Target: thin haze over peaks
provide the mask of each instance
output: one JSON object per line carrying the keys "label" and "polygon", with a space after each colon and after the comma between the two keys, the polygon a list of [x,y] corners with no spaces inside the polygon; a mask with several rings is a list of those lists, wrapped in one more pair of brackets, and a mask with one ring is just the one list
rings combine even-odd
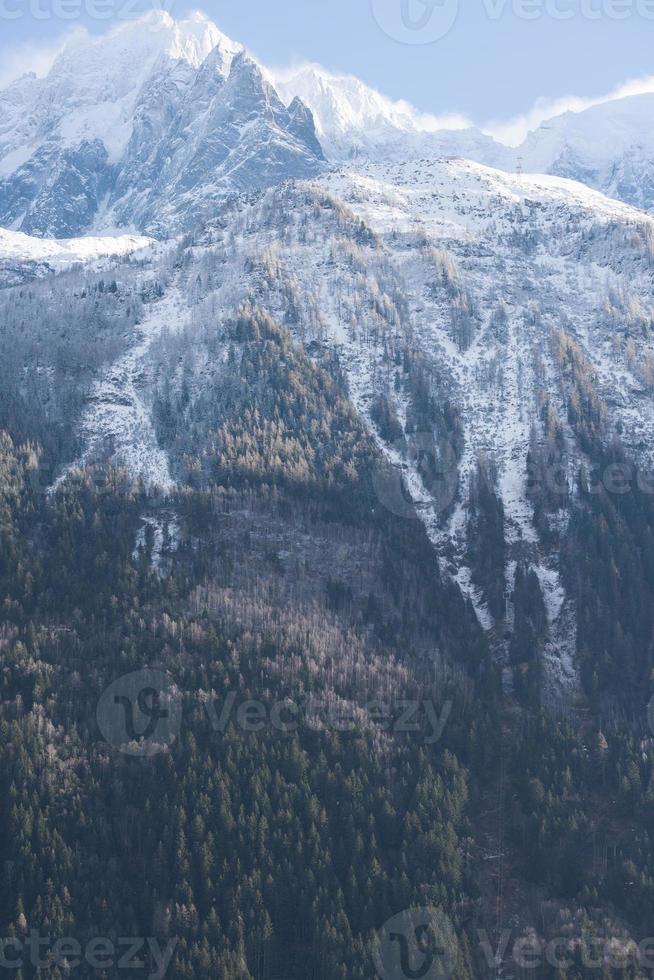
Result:
{"label": "thin haze over peaks", "polygon": [[[456,106],[446,113],[429,113],[415,108],[408,100],[390,98],[353,74],[296,58],[290,65],[270,66],[265,73],[284,96],[299,94],[314,112],[319,133],[321,126],[320,113],[328,112],[337,130],[344,131],[376,119],[391,121],[398,129],[427,134],[476,128],[505,146],[516,147],[543,123],[569,112],[577,113],[628,97],[654,93],[654,75],[628,80],[605,94],[593,95],[574,94],[552,99],[543,95],[524,113],[505,119],[499,109],[492,119],[479,122],[457,111]],[[171,57],[183,59],[196,67],[217,44],[232,54],[243,48],[241,44],[228,38],[206,14],[198,10],[177,21],[164,10],[150,11],[136,20],[119,23],[103,34],[93,36],[85,27],[76,27],[53,41],[28,41],[0,48],[0,87],[5,87],[22,75],[33,71],[38,77],[44,77],[64,50],[76,55],[85,50],[96,55],[104,45],[130,41],[130,47],[138,35],[147,30],[139,46],[140,54],[165,50]]]}

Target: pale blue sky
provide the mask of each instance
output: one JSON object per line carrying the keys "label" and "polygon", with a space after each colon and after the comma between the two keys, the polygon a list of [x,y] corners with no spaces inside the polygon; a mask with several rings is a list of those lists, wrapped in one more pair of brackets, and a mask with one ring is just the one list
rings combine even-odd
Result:
{"label": "pale blue sky", "polygon": [[[428,16],[423,0],[208,0],[189,4],[180,0],[166,0],[166,6],[176,18],[199,6],[230,36],[246,45],[266,63],[279,67],[295,60],[314,60],[332,68],[352,72],[390,96],[407,98],[420,109],[436,113],[461,112],[480,124],[491,119],[504,119],[528,111],[538,98],[555,99],[566,95],[595,96],[604,94],[626,80],[654,74],[654,0],[459,0],[458,18],[446,36],[431,44],[409,45],[390,38],[380,27],[372,9],[373,5],[393,22],[403,2],[409,4],[410,17]],[[106,30],[107,24],[84,16],[65,22],[51,15],[53,0],[0,0],[0,49],[9,52],[29,52],[25,45],[47,43],[80,22],[94,32]],[[133,6],[134,0],[102,0],[109,7],[125,16],[126,4]],[[9,20],[1,16],[5,10],[21,10],[22,16]],[[34,16],[34,9],[51,13],[40,20]],[[137,0],[143,9],[150,9],[149,0]],[[78,8],[85,9],[87,0],[79,0]],[[440,0],[451,5],[457,0]]]}

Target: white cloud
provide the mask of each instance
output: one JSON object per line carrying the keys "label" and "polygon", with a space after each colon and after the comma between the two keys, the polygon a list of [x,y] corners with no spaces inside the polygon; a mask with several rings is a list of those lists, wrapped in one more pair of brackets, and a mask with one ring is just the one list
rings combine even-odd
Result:
{"label": "white cloud", "polygon": [[[293,80],[309,72],[314,72],[335,84],[337,88],[355,104],[363,99],[366,108],[380,110],[399,121],[410,122],[419,131],[428,133],[446,129],[463,129],[476,125],[470,118],[455,113],[439,116],[419,111],[404,100],[393,100],[364,85],[353,76],[337,71],[331,72],[321,66],[297,62],[284,68],[269,69],[269,79],[283,88],[292,86]],[[519,146],[528,134],[546,121],[569,111],[578,112],[624,97],[654,93],[654,75],[626,81],[608,93],[599,97],[566,96],[555,99],[539,98],[528,111],[507,120],[492,119],[479,127],[504,145]],[[74,37],[89,34],[84,28],[79,27],[62,34],[54,40],[40,43],[30,42],[0,46],[0,90],[25,73],[34,72],[39,78],[46,74],[65,45]]]}
{"label": "white cloud", "polygon": [[[400,127],[424,133],[433,133],[443,130],[458,130],[470,128],[474,124],[461,114],[451,113],[439,116],[421,111],[405,100],[394,100],[368,85],[353,75],[336,70],[330,70],[319,64],[298,61],[289,66],[265,69],[269,79],[286,99],[298,94],[313,111],[319,127],[324,113],[330,115],[335,111],[340,124],[346,127],[348,123],[354,128],[373,118],[392,120]],[[338,97],[338,105],[334,106],[331,96],[335,92]]]}
{"label": "white cloud", "polygon": [[301,80],[312,77],[324,80],[332,85],[351,103],[350,109],[356,104],[364,112],[378,110],[398,123],[404,121],[419,132],[430,133],[445,129],[449,130],[464,129],[478,125],[481,130],[503,144],[513,147],[519,146],[530,132],[536,129],[544,122],[566,112],[578,112],[625,97],[654,93],[654,75],[624,82],[605,95],[592,97],[570,95],[555,99],[541,98],[525,113],[506,120],[496,119],[480,125],[460,114],[436,115],[421,112],[403,100],[394,101],[362,83],[353,76],[335,71],[330,71],[319,65],[300,62],[288,67],[269,70],[269,79],[287,94],[297,87],[305,100],[320,117],[319,98],[311,98],[312,89],[302,91]]}
{"label": "white cloud", "polygon": [[21,44],[7,45],[0,47],[0,89],[5,87],[18,78],[27,73],[33,72],[40,77],[46,75],[54,61],[65,45],[72,37],[81,33],[86,33],[81,27],[59,36],[56,40],[41,43],[25,42]]}
{"label": "white cloud", "polygon": [[553,100],[540,98],[527,113],[515,117],[507,121],[492,121],[484,125],[482,129],[501,142],[513,146],[519,146],[529,133],[546,121],[569,111],[578,112],[618,99],[633,96],[654,93],[654,75],[627,81],[605,95],[593,98],[589,97],[568,96]]}

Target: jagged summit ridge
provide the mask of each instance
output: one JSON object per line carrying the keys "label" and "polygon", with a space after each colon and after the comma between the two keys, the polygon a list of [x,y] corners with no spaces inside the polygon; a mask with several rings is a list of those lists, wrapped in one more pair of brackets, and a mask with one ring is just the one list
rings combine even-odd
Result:
{"label": "jagged summit ridge", "polygon": [[180,22],[160,10],[97,37],[79,32],[63,50],[44,79],[26,75],[0,93],[0,226],[44,237],[66,237],[121,229],[168,236],[185,227],[191,214],[197,222],[212,214],[216,201],[233,192],[257,190],[283,180],[316,176],[326,156],[331,163],[378,162],[459,157],[508,171],[547,173],[571,178],[647,211],[654,207],[654,141],[651,137],[654,97],[651,93],[613,99],[579,112],[567,112],[542,124],[518,147],[508,146],[456,115],[437,117],[416,111],[408,102],[390,100],[357,78],[309,64],[282,73],[266,70],[200,12]]}
{"label": "jagged summit ridge", "polygon": [[514,173],[519,168],[527,172],[551,174],[577,180],[620,200],[646,210],[654,208],[654,93],[645,93],[613,98],[579,111],[567,111],[542,123],[517,146],[507,145],[455,113],[441,118],[420,112],[406,102],[388,99],[353,76],[331,72],[318,65],[308,64],[275,75],[275,83],[286,99],[298,95],[313,112],[319,137],[328,157],[340,163],[361,158],[375,162],[456,156]]}
{"label": "jagged summit ridge", "polygon": [[197,221],[216,199],[233,191],[255,190],[282,179],[317,175],[323,158],[309,110],[294,99],[292,111],[287,109],[259,67],[239,45],[224,36],[203,14],[177,23],[165,12],[153,12],[98,39],[80,33],[67,45],[44,80],[26,76],[0,95],[0,225],[38,236],[61,238],[117,227],[151,231],[167,236],[183,227],[191,213]]}

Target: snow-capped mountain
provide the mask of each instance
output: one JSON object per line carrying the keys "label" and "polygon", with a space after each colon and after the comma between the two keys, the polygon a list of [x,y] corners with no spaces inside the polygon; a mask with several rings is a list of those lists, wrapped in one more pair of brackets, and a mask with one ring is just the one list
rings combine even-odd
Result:
{"label": "snow-capped mountain", "polygon": [[338,163],[359,158],[374,160],[401,160],[414,157],[462,156],[474,159],[482,159],[491,166],[511,165],[512,152],[462,119],[454,115],[438,118],[417,112],[408,102],[392,101],[353,76],[332,73],[317,65],[304,65],[295,70],[274,74],[275,85],[286,101],[298,96],[313,114],[319,139],[329,159]]}
{"label": "snow-capped mountain", "polygon": [[519,146],[508,146],[458,116],[435,117],[419,112],[406,102],[393,102],[352,76],[332,73],[317,65],[305,65],[295,70],[276,74],[275,83],[286,99],[298,96],[312,111],[321,143],[330,159],[342,162],[359,158],[380,161],[456,156],[513,172],[520,169],[533,173],[546,173],[575,179],[627,203],[648,210],[654,206],[654,94],[633,95],[612,99],[578,112],[569,111],[540,124]]}
{"label": "snow-capped mountain", "polygon": [[[516,936],[564,936],[573,962],[588,939],[614,935],[625,948],[649,929],[642,910],[651,905],[653,836],[647,837],[654,775],[654,138],[647,134],[654,94],[565,114],[535,129],[518,149],[456,119],[424,116],[357,81],[313,66],[278,74],[260,64],[200,14],[180,23],[156,13],[98,39],[80,36],[61,54],[48,75],[25,77],[0,94],[0,660],[12,936],[37,926],[54,904],[42,902],[42,864],[55,902],[54,927],[81,935],[118,935],[112,915],[125,905],[125,936],[151,931],[185,956],[171,966],[176,976],[370,976],[375,920],[397,904],[451,904],[456,972],[464,980],[503,969],[463,939],[496,928],[498,950],[508,922]],[[131,711],[118,712],[121,726],[102,724],[108,701],[135,708],[136,677],[155,693],[152,742]],[[276,886],[295,881],[286,857],[297,841],[298,915],[276,910]],[[106,821],[104,799],[143,804],[144,833],[134,842],[132,810]],[[258,742],[235,708],[253,697],[270,720]],[[111,889],[95,896],[96,841],[105,839]],[[118,754],[170,750],[160,765],[117,765]],[[158,725],[175,714],[185,727],[160,746]],[[286,707],[293,721],[283,737],[266,706]],[[220,724],[218,704],[234,701],[233,729]],[[30,853],[24,876],[13,874],[12,852]],[[264,856],[242,885],[250,852]],[[155,867],[129,886],[129,867]],[[388,710],[394,699],[403,708],[396,730]],[[305,868],[318,868],[315,899]]]}
{"label": "snow-capped mountain", "polygon": [[27,75],[0,95],[0,225],[56,239],[86,233],[94,226],[161,230],[163,205],[167,232],[188,222],[191,208],[196,221],[211,201],[230,192],[257,189],[284,178],[316,175],[323,159],[309,112],[296,101],[286,108],[255,63],[201,14],[177,24],[164,12],[155,12],[138,21],[126,24],[99,39],[80,36],[69,43],[44,80]]}
{"label": "snow-capped mountain", "polygon": [[[61,480],[73,464],[110,456],[144,481],[169,491],[184,480],[183,447],[167,446],[154,408],[179,394],[176,411],[188,415],[212,393],[233,388],[234,363],[225,326],[244,304],[256,304],[275,316],[313,356],[336,365],[355,407],[394,474],[400,474],[411,504],[423,521],[444,575],[456,581],[489,634],[511,618],[510,588],[519,563],[527,560],[538,578],[549,618],[547,658],[553,686],[575,686],[574,618],[563,582],[555,531],[566,522],[575,477],[588,452],[568,407],[582,400],[596,411],[598,436],[607,445],[617,437],[633,458],[651,467],[654,460],[652,323],[654,319],[654,219],[616,198],[649,208],[654,141],[642,133],[654,96],[631,97],[546,122],[515,150],[458,121],[423,118],[405,103],[392,103],[357,80],[308,66],[283,76],[271,74],[200,15],[180,24],[159,13],[99,40],[79,39],[59,57],[46,79],[24,78],[2,94],[0,221],[11,227],[0,240],[5,285],[106,255],[118,258],[148,245],[143,237],[42,242],[15,229],[61,238],[87,229],[139,228],[164,239],[192,228],[193,242],[174,263],[168,245],[128,273],[130,301],[121,312],[130,328],[112,340],[117,355],[78,397],[87,406],[76,422],[81,456],[61,461]],[[468,508],[479,460],[491,458],[506,532],[506,612],[499,613],[475,578],[470,556]],[[528,484],[528,466],[555,433],[566,482],[546,536]],[[436,490],[421,471],[419,439],[434,440],[453,480]]]}
{"label": "snow-capped mountain", "polygon": [[327,158],[331,163],[460,157],[512,172],[548,173],[570,177],[643,209],[654,207],[654,141],[650,136],[654,95],[629,96],[546,121],[518,147],[507,146],[457,116],[435,117],[420,113],[407,103],[392,101],[354,77],[307,65],[288,72],[270,72],[200,13],[178,23],[164,12],[152,12],[136,22],[126,23],[102,37],[74,36],[43,79],[25,75],[0,94],[0,226],[44,237],[59,238],[124,229],[166,237],[210,217],[219,201],[229,194],[261,189],[287,179],[317,176]]}
{"label": "snow-capped mountain", "polygon": [[615,99],[578,112],[568,112],[544,123],[528,136],[516,153],[523,158],[525,168],[530,171],[551,173],[581,181],[611,196],[646,210],[654,208],[654,94],[641,94]]}

